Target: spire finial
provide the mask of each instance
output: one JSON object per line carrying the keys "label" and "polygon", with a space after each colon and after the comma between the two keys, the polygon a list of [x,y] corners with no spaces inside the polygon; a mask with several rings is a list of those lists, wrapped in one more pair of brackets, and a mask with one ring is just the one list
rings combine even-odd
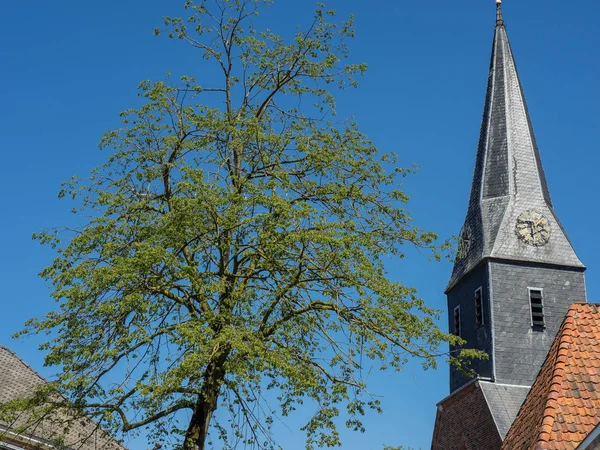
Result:
{"label": "spire finial", "polygon": [[502,0],[495,0],[496,4],[497,12],[497,17],[496,26],[504,26],[504,22],[503,18],[501,4],[502,6]]}

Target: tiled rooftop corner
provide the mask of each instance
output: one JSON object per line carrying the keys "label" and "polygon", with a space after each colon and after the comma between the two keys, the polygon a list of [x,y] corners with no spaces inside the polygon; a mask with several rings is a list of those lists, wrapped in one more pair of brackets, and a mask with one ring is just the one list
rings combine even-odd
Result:
{"label": "tiled rooftop corner", "polygon": [[600,378],[598,354],[594,349],[600,348],[600,310],[596,304],[578,303],[571,306],[536,381],[525,401],[503,444],[502,449],[527,450],[541,449],[564,450],[574,450],[600,422]]}
{"label": "tiled rooftop corner", "polygon": [[[97,424],[87,418],[77,419],[63,437],[63,432],[65,420],[61,417],[50,417],[30,432],[31,436],[12,443],[8,442],[6,433],[0,433],[0,441],[5,441],[12,445],[20,444],[26,447],[31,446],[31,438],[41,439],[45,441],[53,441],[59,438],[65,438],[65,443],[68,447],[79,450],[126,450],[123,446],[99,428]],[[4,346],[0,346],[0,367],[4,368],[0,372],[0,403],[5,403],[15,399],[28,397],[34,392],[36,388],[44,384],[45,380],[35,371],[12,351]],[[4,423],[0,421],[0,427],[9,429],[26,425],[27,416],[20,416],[18,423]]]}

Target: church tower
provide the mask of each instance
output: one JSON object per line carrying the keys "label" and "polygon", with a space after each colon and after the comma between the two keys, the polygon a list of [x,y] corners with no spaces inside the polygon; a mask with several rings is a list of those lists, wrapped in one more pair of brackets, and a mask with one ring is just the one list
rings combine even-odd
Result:
{"label": "church tower", "polygon": [[[459,335],[467,342],[464,348],[475,348],[487,352],[490,360],[474,362],[473,368],[482,379],[506,385],[529,386],[533,383],[567,311],[572,303],[586,301],[584,267],[572,247],[553,207],[525,98],[502,14],[501,3],[497,0],[497,15],[483,119],[467,216],[460,235],[459,252],[447,290],[450,332]],[[450,390],[454,392],[469,381],[459,371],[451,369]]]}
{"label": "church tower", "polygon": [[472,380],[454,368],[450,369],[450,395],[438,403],[431,450],[499,450],[542,365],[571,303],[586,302],[584,267],[572,247],[553,207],[534,133],[502,13],[501,0],[496,0],[496,24],[483,118],[467,215],[459,238],[459,251],[447,289],[449,331],[462,337],[466,343],[464,347],[486,351],[489,360],[473,362],[471,367],[479,376]]}

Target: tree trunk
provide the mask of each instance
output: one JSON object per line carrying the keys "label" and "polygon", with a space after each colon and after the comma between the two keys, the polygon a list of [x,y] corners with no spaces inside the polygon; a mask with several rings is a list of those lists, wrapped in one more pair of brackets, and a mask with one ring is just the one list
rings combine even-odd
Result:
{"label": "tree trunk", "polygon": [[208,434],[211,419],[217,407],[218,393],[210,399],[202,400],[197,403],[197,404],[191,419],[189,427],[187,431],[184,443],[184,450],[205,450],[205,445]]}
{"label": "tree trunk", "polygon": [[204,379],[203,392],[197,402],[185,437],[184,446],[184,450],[205,450],[205,445],[212,417],[214,412],[217,408],[221,386],[225,378],[225,372],[224,365],[229,353],[228,350],[220,355],[217,360],[210,363],[205,372]]}

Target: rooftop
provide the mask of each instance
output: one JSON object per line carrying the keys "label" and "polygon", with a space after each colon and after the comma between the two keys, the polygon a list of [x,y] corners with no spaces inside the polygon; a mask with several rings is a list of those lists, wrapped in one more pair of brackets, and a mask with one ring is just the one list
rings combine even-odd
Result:
{"label": "rooftop", "polygon": [[600,305],[578,303],[571,306],[534,384],[524,403],[503,444],[502,449],[535,450],[547,449],[558,450],[575,450],[600,422]]}
{"label": "rooftop", "polygon": [[[27,424],[27,417],[20,416],[10,423],[0,420],[0,443],[4,442],[32,447],[51,446],[57,439],[64,438],[65,447],[81,450],[125,450],[123,446],[113,439],[94,422],[88,418],[79,418],[75,420],[57,416],[49,417],[32,425]],[[46,381],[12,351],[0,345],[0,405],[17,399],[30,397]],[[16,429],[27,425],[26,432],[15,433]]]}

